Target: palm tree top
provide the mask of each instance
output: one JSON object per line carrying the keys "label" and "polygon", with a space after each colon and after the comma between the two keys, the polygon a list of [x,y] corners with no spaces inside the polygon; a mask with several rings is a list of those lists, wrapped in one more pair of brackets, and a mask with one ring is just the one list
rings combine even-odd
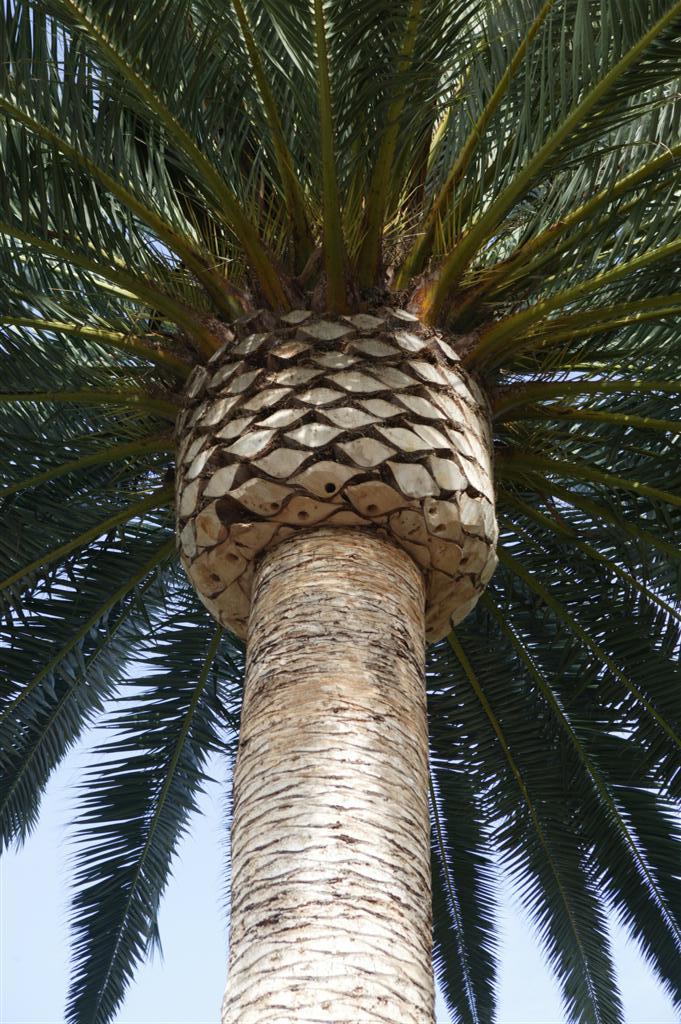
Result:
{"label": "palm tree top", "polygon": [[257,315],[309,308],[341,317],[388,306],[406,308],[445,333],[488,398],[493,416],[500,566],[477,610],[429,653],[436,933],[440,978],[457,1020],[483,1023],[494,1019],[494,859],[501,859],[518,883],[563,991],[567,1020],[610,1024],[623,1019],[604,924],[605,906],[613,907],[674,999],[680,1001],[681,899],[674,800],[679,797],[679,405],[681,394],[679,161],[681,0],[343,0],[143,0],[134,7],[97,0],[5,0],[0,25],[0,312],[2,460],[0,570],[7,672],[0,705],[1,841],[23,840],[35,825],[47,777],[89,724],[100,721],[107,730],[82,787],[73,919],[75,968],[68,1021],[111,1021],[138,964],[157,938],[157,912],[177,843],[189,826],[210,750],[234,750],[244,650],[205,615],[177,566],[172,514],[174,426],[187,378]]}

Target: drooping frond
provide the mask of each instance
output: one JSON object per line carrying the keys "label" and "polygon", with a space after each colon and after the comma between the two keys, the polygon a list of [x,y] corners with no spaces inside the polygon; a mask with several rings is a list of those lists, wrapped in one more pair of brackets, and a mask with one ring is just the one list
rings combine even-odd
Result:
{"label": "drooping frond", "polygon": [[[141,0],[134,9],[100,0],[4,0],[0,25],[0,501],[0,607],[3,613],[0,834],[5,845],[31,832],[49,773],[87,728],[104,720],[110,729],[83,793],[75,919],[77,969],[69,1010],[72,1022],[111,1021],[136,967],[155,939],[156,915],[173,854],[195,804],[208,751],[233,737],[242,657],[229,636],[219,641],[177,572],[173,535],[174,426],[187,378],[261,308],[370,312],[375,305],[399,304],[449,332],[451,345],[490,402],[501,564],[479,609],[429,654],[436,963],[451,1009],[460,1021],[493,1021],[495,857],[514,878],[563,991],[566,1021],[605,1024],[623,1019],[603,927],[611,907],[677,1004],[681,917],[675,808],[681,792],[680,586],[681,238],[680,0],[369,0]],[[122,690],[131,667],[144,657],[153,669]]]}
{"label": "drooping frond", "polygon": [[451,747],[452,731],[446,730],[447,747],[440,742],[438,726],[435,722],[432,729],[435,755],[432,759],[432,770],[437,788],[432,788],[432,829],[433,841],[432,876],[433,884],[435,963],[436,975],[456,1020],[466,1024],[483,1024],[494,1019],[495,1005],[494,984],[496,964],[494,929],[494,912],[497,890],[488,852],[489,838],[485,829],[485,819],[479,807],[480,795],[471,779],[469,753]]}
{"label": "drooping frond", "polygon": [[[0,715],[0,744],[4,785],[0,805],[0,833],[3,844],[25,837],[36,822],[41,796],[50,774],[125,678],[124,670],[130,656],[130,645],[136,638],[132,623],[142,618],[141,607],[148,589],[171,554],[171,541],[149,553],[149,538],[145,531],[141,537],[130,535],[103,549],[83,564],[71,564],[65,579],[57,579],[49,591],[25,600],[13,622],[4,657],[8,678],[17,685],[4,691]],[[131,575],[128,566],[138,564],[141,555],[143,566]],[[47,617],[42,610],[49,599],[50,612]]]}
{"label": "drooping frond", "polygon": [[73,917],[75,969],[67,1014],[69,1020],[107,1021],[115,1013],[136,967],[154,942],[158,942],[157,909],[169,877],[171,859],[187,828],[206,780],[204,765],[209,753],[233,743],[236,720],[233,709],[224,720],[224,690],[239,684],[230,658],[221,653],[222,633],[202,615],[175,594],[172,580],[160,608],[151,611],[147,635],[137,648],[148,669],[123,690],[104,722],[111,736],[94,751],[95,762],[86,773],[80,791],[80,812],[76,820],[77,862]]}
{"label": "drooping frond", "polygon": [[543,944],[549,961],[562,985],[567,1016],[574,1021],[622,1021],[621,1010],[614,988],[614,975],[607,946],[603,941],[603,912],[580,846],[566,819],[565,791],[561,800],[557,799],[563,782],[560,773],[546,771],[546,751],[540,752],[536,742],[522,744],[522,735],[527,732],[527,701],[505,693],[500,704],[501,686],[492,684],[492,674],[499,678],[500,659],[477,639],[475,657],[471,657],[473,642],[463,646],[458,638],[452,637],[450,643],[464,680],[461,700],[465,700],[465,714],[478,735],[481,746],[487,749],[487,770],[493,758],[497,762],[487,786],[491,788],[489,814],[496,823],[492,840],[502,857],[504,865],[519,886]]}
{"label": "drooping frond", "polygon": [[[675,965],[681,951],[681,893],[674,865],[678,836],[670,817],[679,779],[679,752],[672,738],[679,728],[678,611],[663,598],[666,582],[675,592],[675,572],[663,558],[652,566],[633,551],[626,575],[614,575],[608,561],[608,526],[598,522],[586,552],[572,546],[581,518],[562,506],[556,514],[524,515],[523,527],[514,526],[515,556],[539,578],[540,589],[516,570],[518,561],[503,563],[475,621],[460,627],[451,642],[459,664],[451,664],[451,653],[433,651],[432,706],[449,744],[457,734],[456,722],[468,722],[469,767],[489,772],[492,755],[507,762],[508,784],[497,769],[481,776],[478,788],[503,841],[499,849],[511,870],[525,879],[531,847],[518,839],[516,815],[497,801],[510,789],[523,797],[536,850],[534,863],[547,880],[520,886],[564,989],[570,1019],[601,1019],[597,991],[576,990],[578,972],[602,979],[605,965],[589,964],[588,948],[579,949],[578,909],[560,911],[565,926],[575,916],[573,965],[551,952],[551,912],[559,913],[561,860],[576,843],[570,883],[563,888],[579,900],[576,873],[584,872],[584,907],[601,892],[639,942],[642,952],[677,1003],[681,997]],[[551,600],[557,589],[540,581],[556,577],[559,566],[561,600]],[[552,939],[566,951],[569,935],[557,939]],[[491,747],[485,745],[482,723],[486,722]],[[554,846],[550,838],[553,827],[560,829]],[[644,572],[654,577],[646,588]],[[666,793],[658,788],[664,778]]]}

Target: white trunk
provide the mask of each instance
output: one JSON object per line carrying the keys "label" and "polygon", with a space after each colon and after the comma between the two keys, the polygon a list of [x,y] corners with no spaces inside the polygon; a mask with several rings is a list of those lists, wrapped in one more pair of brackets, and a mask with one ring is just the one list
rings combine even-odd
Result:
{"label": "white trunk", "polygon": [[337,527],[300,532],[267,552],[256,571],[248,635],[246,685],[239,750],[235,769],[232,844],[232,896],[229,977],[223,1008],[223,1024],[297,1024],[301,1022],[432,1024],[435,988],[432,974],[427,732],[424,675],[424,582],[411,557],[372,531]]}

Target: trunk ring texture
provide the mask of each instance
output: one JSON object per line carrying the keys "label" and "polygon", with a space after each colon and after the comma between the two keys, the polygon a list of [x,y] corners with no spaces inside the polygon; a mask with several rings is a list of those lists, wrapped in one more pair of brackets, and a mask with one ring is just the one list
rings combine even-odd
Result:
{"label": "trunk ring texture", "polygon": [[369,529],[320,527],[313,531],[299,531],[263,555],[256,568],[247,644],[246,677],[239,746],[234,775],[229,969],[222,1024],[295,1024],[305,1021],[332,1021],[336,1024],[432,1024],[434,1004],[430,870],[430,840],[424,625],[424,580],[410,556]]}

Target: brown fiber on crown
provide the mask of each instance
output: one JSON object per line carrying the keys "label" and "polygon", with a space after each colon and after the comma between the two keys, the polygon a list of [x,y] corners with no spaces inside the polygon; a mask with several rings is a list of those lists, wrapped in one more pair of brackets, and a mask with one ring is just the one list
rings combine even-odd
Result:
{"label": "brown fiber on crown", "polygon": [[177,528],[182,562],[203,603],[220,623],[245,638],[255,556],[297,531],[318,525],[372,527],[409,553],[425,575],[427,599],[426,624],[428,640],[440,639],[473,608],[495,569],[497,532],[492,477],[489,409],[482,393],[445,339],[404,310],[385,309],[340,318],[299,309],[275,319],[270,313],[237,327],[237,336],[190,376],[177,426]]}

